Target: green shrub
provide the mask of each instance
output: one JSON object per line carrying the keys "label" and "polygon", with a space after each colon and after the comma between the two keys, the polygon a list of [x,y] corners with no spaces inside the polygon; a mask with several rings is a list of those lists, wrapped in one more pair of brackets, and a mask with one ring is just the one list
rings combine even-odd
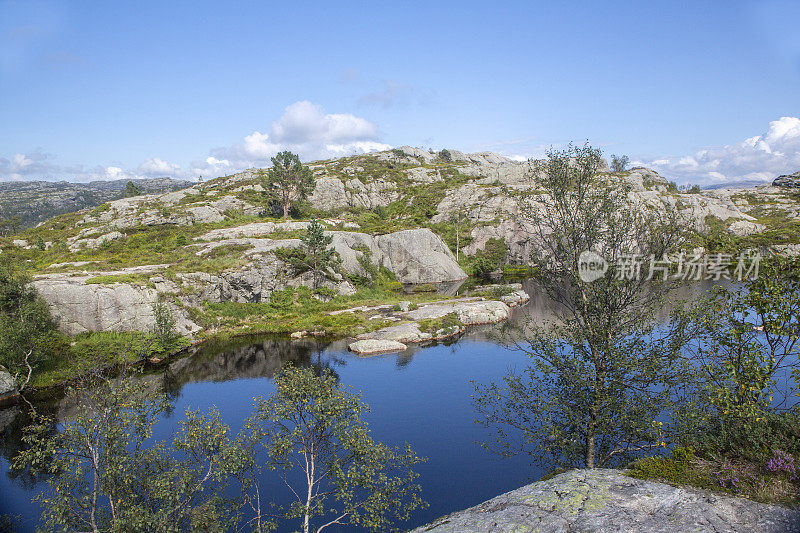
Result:
{"label": "green shrub", "polygon": [[503,239],[491,238],[486,242],[483,250],[480,250],[474,257],[469,269],[470,274],[479,279],[484,280],[490,279],[493,272],[501,268],[505,261],[508,247]]}
{"label": "green shrub", "polygon": [[640,458],[631,465],[630,476],[641,479],[661,480],[676,484],[690,484],[695,486],[710,487],[712,483],[709,477],[695,468],[696,457],[691,447],[676,447],[669,456],[656,456]]}
{"label": "green shrub", "polygon": [[489,280],[493,272],[497,269],[498,265],[488,257],[484,256],[480,256],[475,258],[474,262],[470,265],[470,274],[475,277],[482,280]]}
{"label": "green shrub", "polygon": [[458,313],[452,312],[442,317],[433,319],[424,319],[419,321],[419,327],[421,331],[433,334],[440,330],[462,326],[462,323],[458,317]]}

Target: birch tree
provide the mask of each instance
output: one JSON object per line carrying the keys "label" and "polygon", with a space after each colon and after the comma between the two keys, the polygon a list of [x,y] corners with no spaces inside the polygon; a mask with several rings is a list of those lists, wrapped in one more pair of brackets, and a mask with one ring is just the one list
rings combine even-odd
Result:
{"label": "birch tree", "polygon": [[293,503],[286,511],[286,518],[299,520],[303,533],[320,532],[331,526],[347,524],[384,532],[396,520],[406,520],[414,509],[424,505],[419,495],[420,487],[413,482],[417,476],[410,468],[422,460],[409,448],[393,449],[373,440],[361,416],[367,409],[358,396],[342,389],[333,375],[326,369],[318,378],[312,369],[288,367],[275,377],[276,393],[266,400],[261,399],[249,427],[261,426],[261,436],[271,458],[271,466],[275,468],[292,495]]}
{"label": "birch tree", "polygon": [[[547,160],[532,162],[536,184],[520,202],[524,226],[533,228],[530,237],[540,253],[532,259],[540,274],[536,280],[546,295],[558,305],[555,318],[545,323],[529,322],[509,335],[509,346],[526,352],[532,363],[523,371],[509,373],[500,383],[478,384],[475,404],[481,416],[479,422],[491,429],[492,437],[486,446],[503,455],[530,454],[534,461],[543,465],[592,468],[622,462],[634,453],[661,445],[658,417],[670,404],[669,380],[678,377],[677,337],[660,334],[652,323],[670,286],[662,269],[651,275],[644,258],[662,266],[665,254],[677,244],[680,229],[668,207],[637,202],[623,181],[597,173],[602,163],[600,151],[586,145],[547,153]],[[588,276],[581,268],[593,257],[595,270]]]}

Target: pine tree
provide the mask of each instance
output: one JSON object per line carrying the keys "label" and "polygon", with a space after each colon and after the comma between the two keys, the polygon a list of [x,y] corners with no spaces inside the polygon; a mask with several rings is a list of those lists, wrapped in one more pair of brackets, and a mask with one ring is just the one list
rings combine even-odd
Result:
{"label": "pine tree", "polygon": [[271,159],[273,166],[265,172],[261,170],[262,184],[268,201],[279,203],[282,207],[284,218],[288,218],[290,209],[295,202],[305,199],[313,189],[315,184],[311,170],[300,162],[299,156],[288,151],[282,151]]}
{"label": "pine tree", "polygon": [[303,236],[301,236],[301,241],[303,242],[305,255],[304,261],[307,268],[313,272],[313,287],[315,291],[318,288],[319,276],[326,268],[333,266],[336,252],[328,247],[332,242],[332,237],[324,235],[324,230],[322,226],[316,219],[312,219]]}

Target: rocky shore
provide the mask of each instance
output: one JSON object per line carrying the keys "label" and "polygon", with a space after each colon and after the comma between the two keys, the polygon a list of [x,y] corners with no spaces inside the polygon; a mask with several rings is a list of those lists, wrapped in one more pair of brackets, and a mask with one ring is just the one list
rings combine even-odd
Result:
{"label": "rocky shore", "polygon": [[436,532],[552,532],[577,531],[584,532],[696,532],[742,532],[783,533],[800,531],[800,511],[685,487],[675,487],[667,484],[631,478],[616,470],[597,469],[593,470],[575,470],[516,489],[468,509],[450,514],[415,530],[411,533]]}
{"label": "rocky shore", "polygon": [[530,299],[529,295],[523,290],[521,284],[512,284],[504,286],[511,292],[500,297],[500,300],[487,300],[482,297],[473,297],[426,303],[411,310],[409,302],[400,302],[397,309],[384,309],[385,314],[375,316],[401,323],[356,336],[356,340],[349,344],[349,350],[359,354],[371,354],[404,351],[408,344],[418,344],[451,338],[463,333],[468,326],[498,323],[507,320],[511,313],[511,308],[526,302]]}

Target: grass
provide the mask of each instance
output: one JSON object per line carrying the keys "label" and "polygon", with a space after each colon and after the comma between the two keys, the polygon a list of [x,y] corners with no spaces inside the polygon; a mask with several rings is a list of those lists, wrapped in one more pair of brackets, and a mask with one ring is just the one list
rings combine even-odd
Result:
{"label": "grass", "polygon": [[136,285],[153,285],[150,281],[150,276],[145,274],[121,274],[117,275],[100,275],[88,279],[85,283],[90,284],[102,284],[125,283]]}
{"label": "grass", "polygon": [[347,337],[382,328],[392,324],[390,321],[369,319],[375,314],[358,312],[329,314],[333,311],[358,307],[369,307],[381,305],[392,305],[404,300],[409,300],[415,303],[438,300],[446,297],[433,293],[409,295],[380,286],[375,288],[361,287],[355,295],[343,296],[326,294],[323,300],[316,298],[313,290],[303,287],[273,292],[269,302],[247,303],[228,302],[220,303],[206,303],[201,307],[192,311],[192,318],[205,328],[208,336],[265,333],[289,333],[297,331],[318,331],[328,336]]}
{"label": "grass", "polygon": [[[800,505],[800,480],[793,474],[780,471],[773,471],[767,466],[740,459],[733,461],[710,454],[708,457],[689,448],[678,447],[673,450],[671,455],[640,458],[632,463],[627,474],[635,478],[667,482],[674,485],[688,485],[700,488],[744,497],[766,503],[779,504]],[[800,457],[785,455],[791,461],[800,466]]]}
{"label": "grass", "polygon": [[42,388],[53,386],[75,379],[95,370],[131,363],[135,363],[155,355],[173,352],[189,345],[189,338],[179,337],[172,347],[163,348],[150,334],[139,332],[115,332],[105,331],[79,334],[73,338],[71,343],[65,343],[52,358],[40,364],[32,377],[31,387]]}
{"label": "grass", "polygon": [[419,321],[419,325],[420,331],[434,334],[441,330],[448,330],[452,328],[460,327],[463,325],[459,318],[457,313],[453,312],[438,318],[432,319],[424,319]]}

